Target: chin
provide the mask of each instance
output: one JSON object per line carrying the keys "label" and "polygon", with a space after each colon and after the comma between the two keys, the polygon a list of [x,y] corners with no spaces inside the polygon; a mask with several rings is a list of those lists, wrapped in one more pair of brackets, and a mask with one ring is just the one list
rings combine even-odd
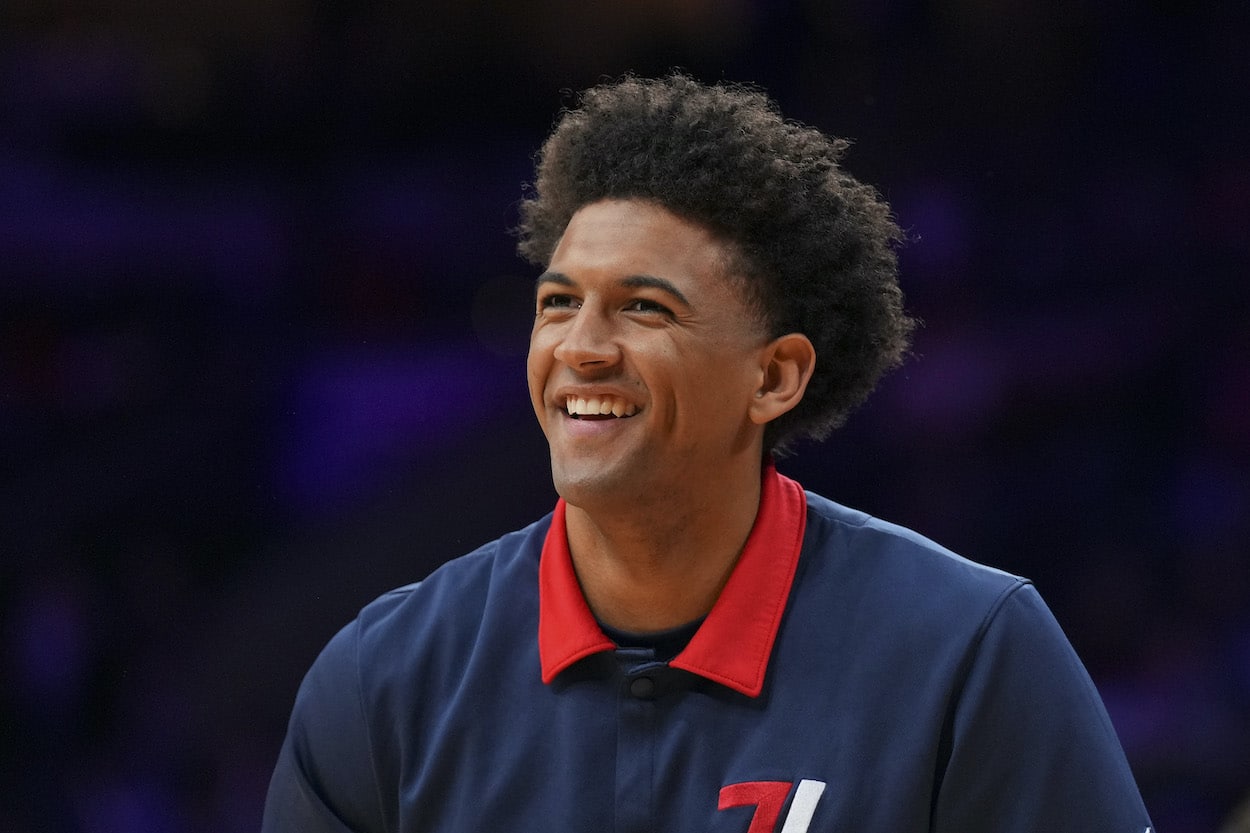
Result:
{"label": "chin", "polygon": [[624,472],[590,462],[567,465],[559,464],[552,460],[552,478],[557,493],[570,505],[583,507],[607,500],[619,501],[628,498],[631,490],[637,487],[637,478],[627,477]]}

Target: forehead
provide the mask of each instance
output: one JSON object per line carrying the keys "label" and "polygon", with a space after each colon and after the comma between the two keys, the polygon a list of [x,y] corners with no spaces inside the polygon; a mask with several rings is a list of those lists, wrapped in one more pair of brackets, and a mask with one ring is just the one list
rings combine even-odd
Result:
{"label": "forehead", "polygon": [[635,200],[606,200],[584,206],[573,215],[552,256],[548,271],[563,273],[578,281],[578,274],[653,275],[672,281],[693,281],[707,286],[727,284],[734,259],[732,246],[720,240],[705,226],[679,216],[657,204]]}

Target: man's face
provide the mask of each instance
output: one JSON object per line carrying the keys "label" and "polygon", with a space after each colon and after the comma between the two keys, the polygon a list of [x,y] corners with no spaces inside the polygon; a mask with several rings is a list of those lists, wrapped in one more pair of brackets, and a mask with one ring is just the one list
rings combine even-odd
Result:
{"label": "man's face", "polygon": [[728,272],[732,251],[701,225],[689,222],[652,203],[612,199],[585,206],[572,217],[545,273],[538,280],[535,318],[528,359],[528,379],[533,407],[549,443],[555,487],[573,505],[586,506],[600,500],[658,502],[689,495],[689,483],[713,483],[746,453],[758,456],[763,428],[748,417],[748,404],[765,381],[760,357],[769,339]]}

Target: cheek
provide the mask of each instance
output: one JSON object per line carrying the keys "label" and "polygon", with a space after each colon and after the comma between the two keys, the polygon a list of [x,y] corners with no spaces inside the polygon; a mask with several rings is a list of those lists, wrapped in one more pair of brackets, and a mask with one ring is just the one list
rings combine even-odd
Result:
{"label": "cheek", "polygon": [[546,435],[548,429],[548,416],[544,394],[545,386],[542,376],[536,376],[531,368],[528,378],[528,384],[531,409],[538,425]]}
{"label": "cheek", "polygon": [[544,394],[555,366],[551,339],[536,332],[532,337],[526,363],[527,382],[533,406],[541,421],[543,417]]}
{"label": "cheek", "polygon": [[706,407],[718,412],[746,404],[760,386],[760,373],[756,367],[743,359],[731,356],[721,356],[689,367],[684,376],[683,382],[697,399]]}
{"label": "cheek", "polygon": [[540,397],[545,383],[545,375],[540,357],[531,350],[527,358],[527,382],[532,398],[536,398]]}
{"label": "cheek", "polygon": [[527,356],[527,365],[528,371],[532,376],[536,369],[550,362],[553,348],[551,336],[547,330],[539,327],[537,322],[531,331]]}

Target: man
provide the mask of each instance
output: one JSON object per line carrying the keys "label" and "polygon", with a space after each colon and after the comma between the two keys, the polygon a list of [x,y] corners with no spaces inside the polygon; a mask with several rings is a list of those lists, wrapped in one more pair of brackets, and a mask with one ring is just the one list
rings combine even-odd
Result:
{"label": "man", "polygon": [[653,81],[632,78],[591,90],[561,120],[541,152],[534,193],[523,205],[520,251],[541,267],[527,372],[533,405],[549,444],[558,503],[552,514],[375,601],[329,643],[300,689],[266,804],[265,831],[619,831],[787,833],[806,831],[1148,831],[1151,824],[1098,694],[1050,613],[1027,581],[964,560],[920,536],[811,494],[775,471],[771,455],[799,437],[820,437],[845,418],[904,353],[912,321],[902,312],[893,247],[899,234],[879,196],[836,166],[844,144],[783,120],[764,95],[676,75]]}

